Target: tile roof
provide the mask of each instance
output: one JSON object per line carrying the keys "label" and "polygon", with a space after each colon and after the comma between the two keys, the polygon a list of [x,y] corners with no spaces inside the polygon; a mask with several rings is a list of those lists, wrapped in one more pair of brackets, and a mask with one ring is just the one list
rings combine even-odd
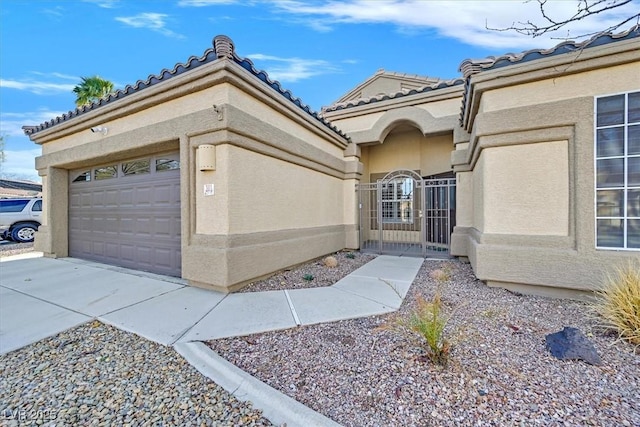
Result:
{"label": "tile roof", "polygon": [[463,73],[465,88],[463,94],[459,119],[460,125],[464,127],[468,113],[470,93],[472,90],[470,77],[483,71],[502,68],[511,65],[524,63],[540,59],[573,52],[578,52],[582,50],[604,45],[615,42],[632,39],[640,37],[640,25],[636,25],[625,31],[617,34],[611,32],[601,33],[583,42],[577,43],[573,41],[569,41],[563,42],[549,49],[535,49],[524,51],[518,54],[508,53],[497,57],[491,56],[481,59],[467,59],[462,62],[458,70]]}
{"label": "tile roof", "polygon": [[163,69],[159,74],[151,75],[145,80],[139,80],[133,85],[129,85],[87,105],[81,106],[63,115],[35,126],[22,126],[24,133],[29,136],[101,107],[107,104],[130,95],[204,65],[222,58],[230,59],[245,69],[285,98],[340,136],[347,138],[347,136],[296,97],[288,90],[283,89],[279,82],[271,80],[265,71],[256,69],[252,61],[246,58],[241,58],[236,55],[233,42],[228,36],[220,35],[213,38],[213,47],[206,50],[200,57],[192,56],[188,58],[186,62],[176,64],[171,70]]}
{"label": "tile roof", "polygon": [[586,41],[578,43],[571,41],[567,41],[559,44],[549,49],[533,49],[518,53],[507,53],[498,57],[491,56],[481,59],[466,59],[460,64],[459,71],[462,72],[465,79],[469,76],[485,70],[495,69],[511,65],[535,60],[543,58],[577,51],[607,44],[613,42],[636,38],[640,36],[640,25],[637,25],[624,32],[616,34],[610,32],[599,34]]}
{"label": "tile roof", "polygon": [[322,107],[322,113],[336,111],[345,109],[396,98],[434,91],[464,84],[464,80],[458,77],[457,79],[443,80],[433,84],[414,89],[405,89],[395,93],[378,95],[368,98],[363,98],[351,101],[341,103],[337,103],[327,107]]}

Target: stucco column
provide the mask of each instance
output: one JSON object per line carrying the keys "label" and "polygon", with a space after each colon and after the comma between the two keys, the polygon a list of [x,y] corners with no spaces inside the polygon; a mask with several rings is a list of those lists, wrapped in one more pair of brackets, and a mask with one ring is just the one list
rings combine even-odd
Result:
{"label": "stucco column", "polygon": [[43,252],[45,256],[56,258],[69,256],[68,244],[68,170],[51,167],[47,167],[46,169],[38,171],[43,180],[43,206],[42,223],[36,235],[34,244],[35,250]]}

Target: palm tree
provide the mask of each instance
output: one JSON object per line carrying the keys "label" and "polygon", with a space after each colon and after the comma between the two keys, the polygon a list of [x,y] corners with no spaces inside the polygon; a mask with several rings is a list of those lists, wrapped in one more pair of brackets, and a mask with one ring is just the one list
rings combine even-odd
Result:
{"label": "palm tree", "polygon": [[73,91],[76,95],[76,106],[80,107],[84,105],[88,104],[105,96],[112,92],[114,88],[114,84],[107,80],[103,79],[96,75],[91,77],[82,77],[82,82],[74,87]]}

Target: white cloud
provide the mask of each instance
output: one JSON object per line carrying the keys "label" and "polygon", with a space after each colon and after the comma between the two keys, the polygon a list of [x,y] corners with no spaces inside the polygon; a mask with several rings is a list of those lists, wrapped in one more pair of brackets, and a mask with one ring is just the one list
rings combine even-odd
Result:
{"label": "white cloud", "polygon": [[0,176],[9,178],[24,179],[35,181],[41,181],[35,168],[35,158],[41,155],[41,148],[29,148],[31,149],[19,150],[5,150],[5,160],[1,165]]}
{"label": "white cloud", "polygon": [[28,125],[38,125],[62,115],[64,112],[45,110],[37,110],[39,111],[19,113],[0,112],[0,134],[8,136],[25,136],[21,126]]}
{"label": "white cloud", "polygon": [[[0,88],[7,88],[27,91],[35,94],[42,95],[58,94],[64,92],[71,92],[75,86],[75,84],[67,82],[44,81],[44,80],[28,78],[22,79],[0,79]],[[42,77],[49,77],[60,78],[61,75],[57,73],[50,74],[34,73]],[[67,80],[70,78],[66,77],[62,80]],[[79,81],[80,79],[76,77],[75,80]]]}
{"label": "white cloud", "polygon": [[170,15],[158,13],[146,12],[134,16],[124,17],[115,17],[116,20],[134,28],[146,28],[160,33],[166,36],[178,38],[184,38],[184,36],[171,30],[166,27],[167,22],[166,21],[169,16]]}
{"label": "white cloud", "polygon": [[258,68],[264,68],[271,79],[283,82],[295,82],[319,75],[339,72],[341,70],[329,62],[324,60],[295,58],[286,58],[257,53],[246,56],[252,60],[263,64]]}
{"label": "white cloud", "polygon": [[[307,25],[319,31],[325,31],[341,24],[373,23],[378,24],[392,24],[401,30],[434,30],[441,36],[456,39],[464,43],[484,47],[547,47],[557,44],[559,37],[574,37],[603,30],[629,16],[639,12],[634,2],[610,11],[595,15],[587,19],[573,23],[558,33],[534,39],[511,31],[493,31],[486,28],[507,28],[517,23],[531,21],[540,25],[543,21],[540,15],[538,1],[434,1],[408,0],[380,0],[373,2],[366,0],[352,0],[313,2],[306,2],[294,0],[273,0],[273,3],[280,11],[303,18]],[[556,1],[545,3],[546,12],[553,17],[569,17],[576,13],[577,1]]]}
{"label": "white cloud", "polygon": [[98,6],[102,8],[106,8],[108,9],[116,7],[120,0],[81,0],[88,3],[96,4]]}

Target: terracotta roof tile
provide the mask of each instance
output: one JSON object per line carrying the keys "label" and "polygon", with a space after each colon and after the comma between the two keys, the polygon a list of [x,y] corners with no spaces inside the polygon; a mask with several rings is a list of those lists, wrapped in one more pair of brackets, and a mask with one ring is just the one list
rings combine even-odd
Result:
{"label": "terracotta roof tile", "polygon": [[615,34],[610,32],[599,34],[586,41],[578,43],[571,41],[563,42],[549,49],[533,49],[517,53],[507,53],[498,57],[491,56],[481,59],[466,59],[460,65],[459,69],[465,78],[473,74],[486,70],[500,68],[518,63],[522,63],[543,58],[577,51],[607,44],[613,42],[640,37],[640,26],[637,25],[624,32]]}

